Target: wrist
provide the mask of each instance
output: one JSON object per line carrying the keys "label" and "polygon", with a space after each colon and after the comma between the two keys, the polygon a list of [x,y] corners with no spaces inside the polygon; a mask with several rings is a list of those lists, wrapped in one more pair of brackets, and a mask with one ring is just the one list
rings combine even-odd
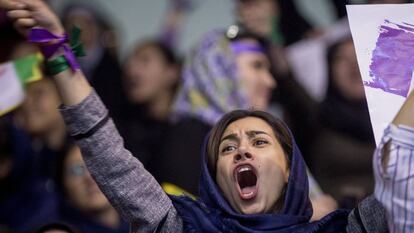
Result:
{"label": "wrist", "polygon": [[55,75],[69,68],[69,67],[74,71],[80,69],[80,66],[75,58],[85,55],[82,44],[79,42],[80,36],[80,29],[74,26],[71,37],[70,46],[68,43],[69,39],[66,33],[62,35],[58,35],[48,30],[41,28],[32,28],[29,37],[30,42],[38,43],[43,54],[46,60],[46,68],[50,75]]}
{"label": "wrist", "polygon": [[[56,58],[61,56],[64,55],[65,49],[64,51],[63,47],[59,47],[52,55],[46,58],[45,56],[45,60],[47,61],[51,61],[56,59]],[[69,46],[66,42],[64,45],[68,45]]]}

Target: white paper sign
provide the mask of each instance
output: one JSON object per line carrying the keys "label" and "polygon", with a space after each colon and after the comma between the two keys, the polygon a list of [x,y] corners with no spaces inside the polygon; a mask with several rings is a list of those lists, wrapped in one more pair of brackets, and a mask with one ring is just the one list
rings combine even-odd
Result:
{"label": "white paper sign", "polygon": [[357,56],[358,63],[363,81],[376,143],[379,144],[384,130],[393,119],[411,90],[414,86],[413,72],[414,68],[414,4],[388,4],[384,5],[348,5],[347,9],[349,22]]}

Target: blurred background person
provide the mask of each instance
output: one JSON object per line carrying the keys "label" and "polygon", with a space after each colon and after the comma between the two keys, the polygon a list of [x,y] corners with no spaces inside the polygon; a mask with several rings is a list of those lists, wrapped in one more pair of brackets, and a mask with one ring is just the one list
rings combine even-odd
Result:
{"label": "blurred background person", "polygon": [[60,215],[59,219],[71,225],[82,233],[124,233],[129,232],[129,225],[123,221],[96,184],[87,169],[82,158],[80,150],[77,146],[69,142],[62,153],[58,164],[57,177],[58,190],[62,196],[62,198],[59,210]]}
{"label": "blurred background person", "polygon": [[60,104],[60,98],[53,83],[50,79],[45,78],[41,80],[30,84],[29,85],[26,90],[26,98],[22,105],[15,114],[15,118],[18,126],[24,130],[30,135],[31,139],[30,143],[33,150],[42,162],[43,166],[41,170],[47,176],[52,178],[54,173],[56,158],[63,146],[64,142],[67,137],[66,130],[63,120],[57,109]]}
{"label": "blurred background person", "polygon": [[[13,231],[22,232],[56,217],[57,213],[57,196],[55,192],[53,178],[55,156],[66,136],[65,126],[57,110],[60,99],[51,80],[45,79],[29,84],[26,90],[26,97],[22,105],[15,113],[4,116],[0,119],[9,119],[7,127],[3,130],[8,133],[9,140],[3,148],[10,148],[8,153],[10,160],[6,163],[10,169],[3,180],[1,189],[0,222],[4,223],[10,227]],[[20,39],[15,41],[9,55],[9,60],[20,58],[38,52],[36,47]]]}
{"label": "blurred background person", "polygon": [[[310,166],[315,176],[325,190],[332,195],[345,207],[349,208],[368,195],[373,192],[374,182],[372,171],[372,158],[375,147],[374,139],[362,81],[359,70],[354,45],[350,37],[329,47],[327,56],[329,80],[327,95],[319,107],[318,125],[313,134],[313,139],[308,153]],[[351,203],[343,203],[349,201]]]}
{"label": "blurred background person", "polygon": [[[173,101],[180,81],[180,62],[172,49],[162,42],[154,40],[148,40],[146,41],[137,43],[128,56],[123,67],[124,73],[123,80],[127,101],[120,118],[119,124],[119,129],[125,140],[125,146],[146,166],[148,166],[151,159],[159,154],[160,143],[169,127],[169,118],[172,108]],[[152,171],[151,167],[147,167],[148,170]]]}
{"label": "blurred background person", "polygon": [[273,42],[277,43],[277,44],[286,46],[296,42],[308,36],[318,35],[317,31],[313,27],[299,12],[298,12],[295,1],[287,0],[236,0],[236,13],[239,23],[244,26],[247,30],[264,38],[268,38]]}
{"label": "blurred background person", "polygon": [[41,171],[42,165],[37,153],[34,153],[30,145],[30,139],[25,132],[13,126],[10,118],[4,117],[0,119],[0,204],[0,226],[4,226],[8,228],[13,232],[24,232],[35,226],[51,220],[57,217],[57,207],[58,199],[49,177],[46,177]]}
{"label": "blurred background person", "polygon": [[187,17],[198,5],[195,0],[169,0],[169,1],[166,13],[165,13],[163,25],[159,37],[160,37],[158,41],[162,42],[165,45],[176,52],[179,45],[182,39],[183,30],[185,25],[185,21]]}
{"label": "blurred background person", "polygon": [[97,7],[99,4],[94,5],[90,2],[86,3],[77,2],[66,5],[62,12],[62,21],[67,32],[70,33],[74,26],[79,27],[82,31],[80,39],[84,46],[86,54],[87,55],[78,59],[83,71],[91,84],[102,99],[105,104],[111,112],[112,117],[117,119],[125,99],[121,81],[122,73],[120,65],[118,61],[118,41],[117,32],[109,20],[102,12],[102,10]]}
{"label": "blurred background person", "polygon": [[307,132],[302,129],[314,121],[314,114],[307,114],[313,112],[317,104],[312,97],[297,79],[289,63],[285,48],[310,37],[316,37],[320,35],[319,29],[313,28],[298,11],[296,5],[295,1],[275,0],[240,0],[236,2],[236,14],[238,22],[234,30],[241,34],[248,33],[259,37],[266,41],[265,45],[269,58],[272,75],[275,80],[278,84],[278,87],[272,90],[272,94],[268,104],[267,109],[271,111],[286,122],[295,135],[295,139],[303,149],[307,146]]}
{"label": "blurred background person", "polygon": [[157,38],[143,40],[136,43],[130,51],[123,63],[123,85],[127,100],[124,104],[118,125],[119,130],[125,141],[125,146],[138,158],[160,183],[164,180],[159,176],[160,169],[156,161],[160,154],[163,146],[158,143],[164,140],[171,127],[170,117],[174,100],[181,81],[181,60],[177,54],[177,46],[182,38],[182,30],[187,16],[195,7],[194,1],[188,0],[171,0],[168,4],[162,28]]}

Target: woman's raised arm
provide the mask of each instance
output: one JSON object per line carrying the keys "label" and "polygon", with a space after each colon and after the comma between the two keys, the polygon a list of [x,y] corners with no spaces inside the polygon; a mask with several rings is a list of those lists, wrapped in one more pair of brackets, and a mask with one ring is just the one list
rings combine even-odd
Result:
{"label": "woman's raised arm", "polygon": [[394,119],[392,123],[395,125],[403,125],[408,126],[414,128],[414,91],[412,91],[408,97],[398,113]]}

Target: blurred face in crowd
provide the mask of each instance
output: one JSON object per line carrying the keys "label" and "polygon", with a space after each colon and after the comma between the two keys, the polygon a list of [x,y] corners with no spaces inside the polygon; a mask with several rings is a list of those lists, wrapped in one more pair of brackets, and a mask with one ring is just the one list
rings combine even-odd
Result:
{"label": "blurred face in crowd", "polygon": [[176,66],[168,63],[160,50],[156,46],[150,45],[144,45],[136,48],[127,61],[125,67],[125,87],[128,98],[132,103],[141,104],[149,103],[155,100],[160,95],[171,92],[178,80],[178,71]]}
{"label": "blurred face in crowd", "polygon": [[85,165],[81,155],[80,149],[77,147],[73,147],[69,152],[64,162],[63,179],[64,188],[66,191],[66,195],[72,205],[80,210],[85,213],[94,213],[111,208],[112,208],[110,204],[107,199],[101,191],[96,183],[92,178]]}
{"label": "blurred face in crowd", "polygon": [[332,64],[332,72],[334,85],[336,86],[343,96],[350,100],[360,100],[365,98],[364,90],[362,81],[357,61],[354,45],[352,40],[348,40],[339,46],[333,58],[334,60]]}
{"label": "blurred face in crowd", "polygon": [[238,13],[239,19],[244,26],[250,31],[262,36],[266,37],[270,35],[272,31],[273,25],[273,19],[278,13],[278,3],[274,0],[239,0],[238,7]]}
{"label": "blurred face in crowd", "polygon": [[26,98],[18,113],[18,118],[21,122],[23,127],[30,133],[34,135],[43,135],[57,125],[62,121],[61,116],[57,109],[60,103],[60,98],[54,85],[51,80],[45,78],[39,81],[30,84],[26,91]]}
{"label": "blurred face in crowd", "polygon": [[276,211],[278,201],[283,195],[283,190],[288,181],[289,173],[285,153],[275,135],[271,126],[262,119],[255,117],[247,117],[235,121],[228,125],[221,138],[219,146],[217,163],[216,168],[216,182],[222,191],[224,196],[233,208],[235,210],[240,213],[249,214],[270,213]]}
{"label": "blurred face in crowd", "polygon": [[101,30],[93,14],[85,8],[79,7],[75,7],[68,12],[64,19],[65,27],[68,32],[70,32],[72,28],[76,25],[78,27],[82,30],[81,37],[80,39],[86,48],[89,49],[93,47],[98,40],[100,31]]}
{"label": "blurred face in crowd", "polygon": [[[242,82],[242,86],[246,91],[247,96],[250,105],[256,109],[261,110],[266,110],[268,107],[272,92],[272,91],[276,86],[276,82],[271,73],[270,72],[270,63],[266,55],[260,52],[252,52],[251,51],[239,53],[236,57],[236,65]],[[258,41],[247,39],[243,40],[240,40],[244,43],[249,43],[259,45]]]}

